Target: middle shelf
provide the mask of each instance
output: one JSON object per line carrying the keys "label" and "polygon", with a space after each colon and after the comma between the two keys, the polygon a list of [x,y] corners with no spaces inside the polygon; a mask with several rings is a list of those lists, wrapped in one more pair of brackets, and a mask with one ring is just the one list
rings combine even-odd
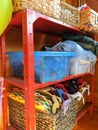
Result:
{"label": "middle shelf", "polygon": [[[36,83],[32,84],[32,88],[36,90],[40,88],[44,88],[48,86],[49,85],[55,84],[61,82],[66,81],[71,79],[80,77],[88,75],[90,75],[92,74],[88,72],[86,73],[75,75],[69,76],[65,78],[64,78],[61,80],[50,82],[42,83],[34,82]],[[6,83],[13,85],[22,89],[26,89],[24,87],[24,80],[20,78],[18,78],[14,76],[10,77],[6,77],[5,80]],[[33,86],[34,86],[34,87],[33,88]]]}

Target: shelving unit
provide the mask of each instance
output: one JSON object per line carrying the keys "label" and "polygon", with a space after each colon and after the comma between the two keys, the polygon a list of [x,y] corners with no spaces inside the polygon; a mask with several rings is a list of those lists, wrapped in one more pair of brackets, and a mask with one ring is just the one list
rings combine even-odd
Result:
{"label": "shelving unit", "polygon": [[[4,126],[3,124],[4,128],[3,130],[9,130],[8,124],[8,120],[7,97],[7,84],[13,85],[19,88],[23,89],[23,90],[25,94],[25,107],[26,125],[26,130],[35,130],[36,128],[35,109],[34,105],[35,107],[34,93],[36,89],[47,87],[49,85],[54,84],[58,82],[65,81],[71,79],[80,77],[88,75],[90,75],[91,81],[91,96],[92,102],[86,105],[86,106],[77,116],[77,120],[79,120],[86,112],[90,110],[90,114],[92,115],[93,107],[93,101],[94,83],[94,75],[89,74],[91,73],[87,73],[71,76],[70,76],[61,80],[53,82],[43,83],[36,83],[34,79],[34,36],[34,32],[36,31],[53,35],[60,36],[64,31],[80,33],[81,34],[83,33],[77,28],[62,22],[44,15],[35,11],[28,9],[27,10],[21,11],[15,14],[12,19],[8,27],[4,33],[1,37],[2,47],[2,57],[1,55],[2,61],[2,74],[4,77],[4,89],[5,87],[3,102],[3,112],[4,118],[3,116]],[[24,78],[23,80],[19,78],[13,77],[6,77],[6,64],[5,51],[6,53],[5,44],[5,34],[8,30],[12,28],[13,27],[22,27],[23,46],[24,58]],[[84,33],[87,34],[89,36],[93,36],[93,35],[89,33]],[[13,126],[11,129],[15,130],[14,129]]]}

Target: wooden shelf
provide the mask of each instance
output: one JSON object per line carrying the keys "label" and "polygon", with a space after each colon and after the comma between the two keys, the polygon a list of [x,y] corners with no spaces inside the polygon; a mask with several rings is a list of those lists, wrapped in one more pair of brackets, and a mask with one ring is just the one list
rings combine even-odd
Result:
{"label": "wooden shelf", "polygon": [[5,129],[8,130],[18,130],[12,126],[9,126]]}
{"label": "wooden shelf", "polygon": [[18,27],[22,26],[22,18],[24,14],[26,11],[30,13],[30,15],[34,16],[31,18],[31,21],[34,21],[34,30],[37,31],[48,33],[55,35],[61,35],[65,30],[67,31],[76,32],[80,33],[80,29],[68,24],[64,23],[63,22],[47,16],[38,12],[32,10],[32,11],[28,9],[27,10],[21,11],[19,12],[14,14],[12,19],[9,25],[9,28],[15,26],[13,27]]}
{"label": "wooden shelf", "polygon": [[91,74],[89,73],[84,73],[82,74],[74,75],[66,77],[61,80],[51,82],[45,83],[35,83],[35,89],[43,88],[48,86],[54,84],[61,82],[67,81],[72,79],[77,78]]}
{"label": "wooden shelf", "polygon": [[34,16],[31,18],[31,21],[34,21],[33,28],[34,26],[34,31],[42,32],[43,33],[47,33],[53,35],[60,35],[58,36],[62,35],[62,33],[66,31],[67,32],[75,32],[79,34],[79,33],[81,34],[85,34],[89,36],[95,35],[89,32],[84,32],[82,31],[78,28],[74,26],[64,23],[63,22],[53,18],[40,13],[32,10],[32,12],[30,9],[26,9],[28,10],[21,11],[14,14],[12,19],[8,27],[8,29],[12,27],[21,27],[22,25],[22,18],[24,14],[26,11],[30,13],[30,15]]}
{"label": "wooden shelf", "polygon": [[[35,83],[36,84],[32,85],[32,88],[34,85],[34,88],[35,90],[40,88],[44,88],[50,85],[51,85],[61,82],[73,79],[74,78],[76,78],[88,75],[91,73],[84,73],[82,74],[74,75],[66,77],[61,80],[54,81],[50,82],[42,83],[35,82]],[[24,80],[20,78],[18,78],[14,76],[15,77],[6,77],[5,81],[7,82],[5,83],[8,83],[22,89],[24,89]]]}
{"label": "wooden shelf", "polygon": [[87,113],[86,112],[90,110],[92,106],[92,103],[87,103],[83,108],[77,115],[77,121],[83,116]]}
{"label": "wooden shelf", "polygon": [[14,127],[10,126],[6,128],[6,122],[8,122],[8,117],[7,119],[8,111],[6,105],[7,107],[7,84],[9,84],[15,86],[24,90],[25,92],[25,105],[26,125],[26,130],[35,130],[36,128],[35,109],[35,98],[34,93],[37,89],[46,87],[53,84],[69,80],[71,79],[80,77],[85,76],[90,74],[92,78],[91,79],[91,96],[92,104],[87,104],[84,109],[79,112],[77,116],[77,120],[79,120],[89,109],[91,114],[92,114],[92,107],[93,102],[94,82],[94,76],[89,73],[87,73],[76,75],[65,77],[64,79],[57,81],[50,82],[44,83],[40,83],[34,82],[34,54],[33,56],[34,48],[34,32],[37,31],[43,33],[45,33],[51,35],[62,36],[63,32],[74,32],[78,34],[82,34],[90,36],[94,36],[93,35],[92,33],[84,32],[80,31],[80,29],[68,24],[62,22],[53,18],[47,16],[32,10],[28,9],[25,10],[14,14],[12,19],[8,27],[5,31],[6,32],[13,27],[17,27],[22,28],[23,49],[24,55],[24,79],[22,79],[15,77],[6,77],[6,53],[5,44],[6,46],[5,36],[6,38],[5,33],[1,36],[1,46],[2,50],[1,54],[2,72],[4,79],[4,89],[5,87],[3,102],[3,110],[4,114],[3,118],[4,124],[4,130],[16,130]]}
{"label": "wooden shelf", "polygon": [[5,82],[9,84],[13,85],[19,88],[24,89],[24,83],[23,79],[15,77],[14,75],[13,77],[9,77],[5,78]]}

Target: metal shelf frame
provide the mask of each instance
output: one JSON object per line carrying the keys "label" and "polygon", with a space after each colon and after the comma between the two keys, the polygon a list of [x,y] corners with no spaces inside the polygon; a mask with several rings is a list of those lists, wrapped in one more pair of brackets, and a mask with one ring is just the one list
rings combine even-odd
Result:
{"label": "metal shelf frame", "polygon": [[[36,130],[36,125],[35,106],[35,99],[34,94],[35,90],[55,83],[67,80],[78,77],[84,76],[90,74],[90,73],[81,74],[76,76],[70,76],[66,78],[59,81],[46,83],[42,84],[38,83],[35,83],[34,76],[34,31],[44,32],[48,34],[60,36],[64,31],[80,33],[81,34],[82,32],[77,28],[62,22],[44,15],[35,11],[28,9],[27,10],[21,11],[15,14],[12,19],[9,25],[1,37],[1,55],[2,76],[4,77],[4,85],[5,91],[4,89],[3,108],[3,130],[6,130],[8,127],[8,114],[7,103],[8,105],[7,98],[7,84],[11,84],[15,86],[24,90],[25,98],[25,107],[26,125],[26,130]],[[6,51],[5,44],[6,46],[5,34],[8,30],[12,28],[13,27],[22,27],[23,46],[24,60],[24,79],[22,80],[18,78],[8,77],[6,77]],[[87,110],[88,111],[90,108],[90,113],[92,116],[93,108],[93,101],[94,83],[94,75],[91,75],[91,90],[92,104],[87,107],[84,112],[79,115],[79,117],[83,116]],[[92,36],[92,34],[88,33],[86,34]]]}

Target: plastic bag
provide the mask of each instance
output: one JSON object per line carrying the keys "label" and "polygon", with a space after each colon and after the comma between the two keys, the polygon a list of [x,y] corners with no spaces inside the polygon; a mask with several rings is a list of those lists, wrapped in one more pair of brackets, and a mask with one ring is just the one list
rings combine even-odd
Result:
{"label": "plastic bag", "polygon": [[13,9],[12,6],[13,8],[12,4],[12,0],[0,0],[0,36],[6,28],[10,21],[12,16],[12,11]]}
{"label": "plastic bag", "polygon": [[98,45],[98,42],[87,36],[82,35],[73,33],[65,33],[62,35],[62,39],[63,41],[67,40],[71,40],[76,42],[80,42],[86,44],[84,43],[88,44],[93,45]]}
{"label": "plastic bag", "polygon": [[[67,41],[57,43],[56,45],[50,48],[51,47],[45,47],[46,51],[60,51],[71,52],[75,52],[76,50],[75,51],[74,41],[73,41],[65,40]],[[73,45],[69,44],[70,41]]]}
{"label": "plastic bag", "polygon": [[87,60],[91,60],[90,61],[95,63],[96,61],[97,60],[95,55],[90,51],[88,51],[84,49],[79,45],[75,42],[70,40],[65,40],[67,41],[60,42],[54,46],[50,48],[49,47],[45,47],[47,51],[65,51],[72,52],[76,52],[77,56],[75,57],[78,58]]}
{"label": "plastic bag", "polygon": [[[51,51],[49,50],[54,51],[65,51],[76,52],[77,57],[76,55],[76,57],[72,57],[71,60],[72,62],[73,60],[75,65],[76,63],[74,62],[78,60],[76,59],[80,60],[79,59],[82,61],[89,61],[90,63],[90,65],[89,72],[94,73],[94,66],[96,62],[97,59],[95,55],[90,51],[88,51],[84,49],[78,44],[76,42],[69,40],[65,40],[67,41],[60,42],[54,46],[50,48],[49,47],[45,47],[47,51]],[[74,70],[75,70],[73,65],[72,67],[71,65],[71,69]],[[72,73],[74,72],[69,72]]]}

